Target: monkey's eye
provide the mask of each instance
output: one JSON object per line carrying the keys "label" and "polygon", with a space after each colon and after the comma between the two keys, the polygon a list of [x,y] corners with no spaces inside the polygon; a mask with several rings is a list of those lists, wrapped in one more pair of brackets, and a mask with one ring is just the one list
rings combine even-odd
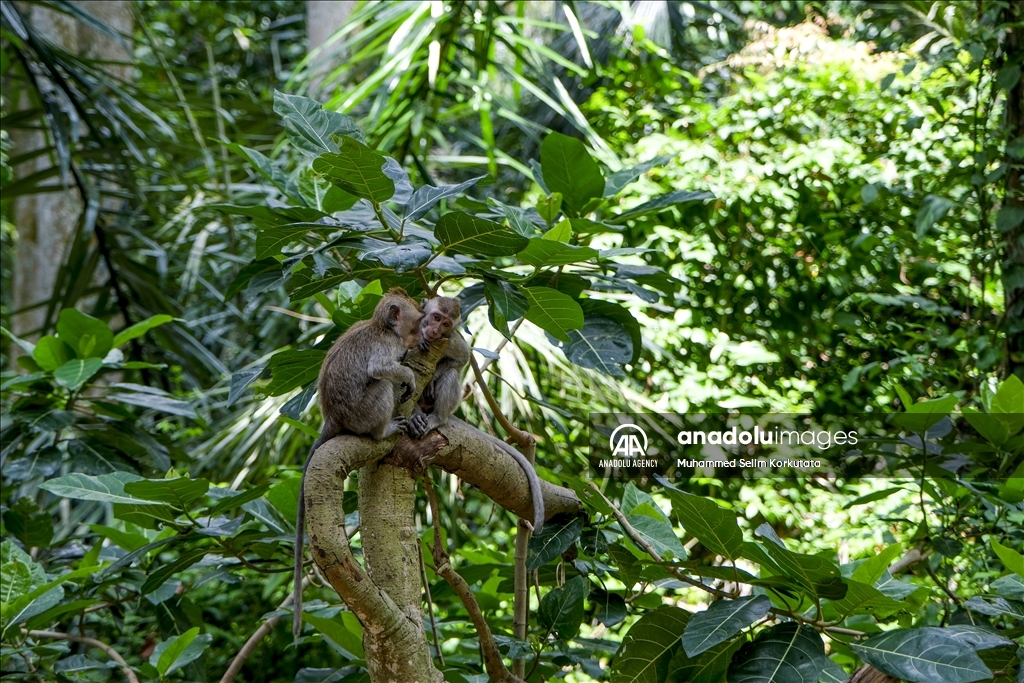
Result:
{"label": "monkey's eye", "polygon": [[434,319],[435,321],[439,321],[441,319],[440,315],[436,314],[434,314]]}

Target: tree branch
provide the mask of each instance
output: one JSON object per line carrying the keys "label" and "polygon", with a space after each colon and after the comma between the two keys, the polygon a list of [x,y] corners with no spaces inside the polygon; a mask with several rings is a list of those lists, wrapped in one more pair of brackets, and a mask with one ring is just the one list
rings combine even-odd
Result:
{"label": "tree branch", "polygon": [[29,637],[69,641],[88,645],[104,651],[109,657],[120,665],[125,676],[129,683],[139,683],[137,676],[125,660],[112,646],[93,638],[51,631],[30,630],[25,632]]}

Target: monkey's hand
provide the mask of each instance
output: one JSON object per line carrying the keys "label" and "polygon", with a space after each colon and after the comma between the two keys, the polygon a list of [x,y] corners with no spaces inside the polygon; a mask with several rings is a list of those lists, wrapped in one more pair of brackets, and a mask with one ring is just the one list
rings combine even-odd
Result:
{"label": "monkey's hand", "polygon": [[418,347],[421,352],[426,353],[429,351],[432,342],[422,337],[418,344]]}
{"label": "monkey's hand", "polygon": [[423,391],[421,395],[422,399],[428,403],[432,404],[436,401],[435,392],[435,381],[430,381],[426,386]]}
{"label": "monkey's hand", "polygon": [[409,421],[408,434],[413,438],[418,440],[424,436],[429,431],[428,426],[428,421],[426,415],[417,409],[410,418]]}
{"label": "monkey's hand", "polygon": [[414,383],[413,385],[403,382],[401,386],[404,388],[403,393],[400,399],[399,403],[403,403],[409,400],[413,394],[414,388]]}

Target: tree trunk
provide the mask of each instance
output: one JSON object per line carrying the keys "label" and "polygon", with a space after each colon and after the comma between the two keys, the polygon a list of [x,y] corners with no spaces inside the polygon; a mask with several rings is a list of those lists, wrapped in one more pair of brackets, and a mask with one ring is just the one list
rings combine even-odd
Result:
{"label": "tree trunk", "polygon": [[[26,196],[18,199],[13,210],[18,237],[15,250],[12,288],[14,309],[20,312],[13,317],[14,333],[24,338],[34,338],[43,332],[47,324],[45,303],[53,296],[58,272],[64,260],[67,248],[79,224],[84,204],[70,178],[57,178],[51,184],[62,188],[58,191]],[[130,55],[118,42],[64,14],[39,5],[27,3],[19,6],[27,21],[37,28],[52,43],[84,57],[109,62],[125,62],[123,65],[106,65],[106,70],[116,77],[125,79],[131,76]],[[130,36],[133,25],[132,4],[126,0],[108,1],[89,0],[78,2],[79,7],[113,29]],[[19,155],[47,146],[43,131],[12,131],[15,154]],[[47,154],[15,167],[16,176],[20,178],[52,168],[58,161]]]}
{"label": "tree trunk", "polygon": [[311,93],[319,90],[327,74],[344,60],[344,55],[327,43],[331,36],[345,24],[356,4],[354,0],[307,0],[306,5],[308,53],[321,49],[312,67],[313,75],[309,83]]}

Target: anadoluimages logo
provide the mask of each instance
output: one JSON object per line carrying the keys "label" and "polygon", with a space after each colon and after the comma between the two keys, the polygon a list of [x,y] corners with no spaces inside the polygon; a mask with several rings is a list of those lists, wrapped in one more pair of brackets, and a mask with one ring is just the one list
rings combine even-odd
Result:
{"label": "anadoluimages logo", "polygon": [[[612,456],[634,457],[644,457],[648,446],[648,438],[643,429],[633,423],[627,423],[619,426],[613,431],[609,440],[609,446],[612,450]],[[640,440],[642,438],[642,447]]]}

